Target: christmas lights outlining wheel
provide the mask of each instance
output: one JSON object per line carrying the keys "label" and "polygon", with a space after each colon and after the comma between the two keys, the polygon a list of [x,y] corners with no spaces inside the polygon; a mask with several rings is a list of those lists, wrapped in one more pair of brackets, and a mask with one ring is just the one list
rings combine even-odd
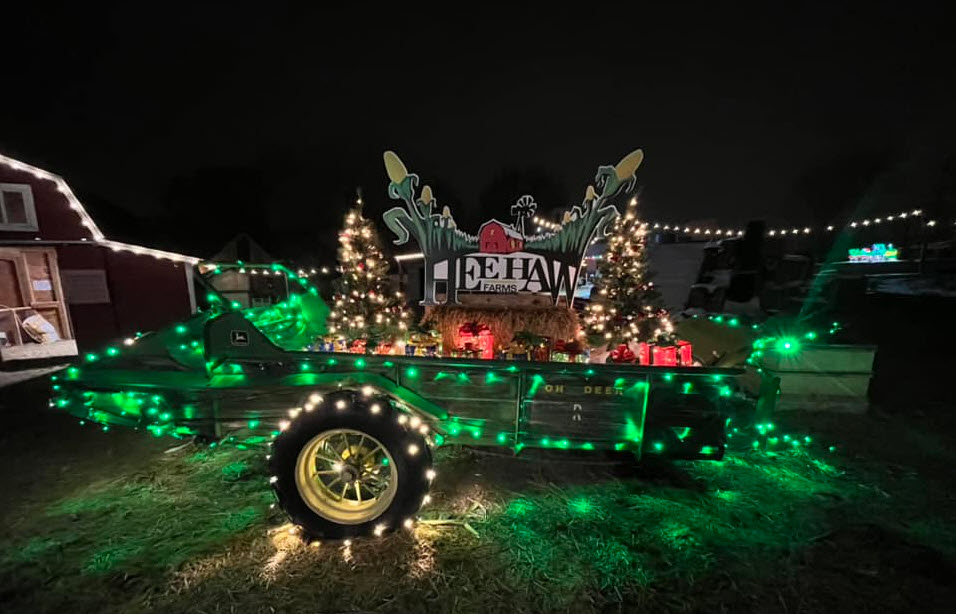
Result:
{"label": "christmas lights outlining wheel", "polygon": [[417,431],[408,429],[402,413],[394,409],[387,399],[364,397],[351,392],[337,392],[315,402],[306,403],[303,410],[274,441],[269,461],[272,485],[280,505],[294,523],[310,536],[337,539],[380,534],[405,526],[418,510],[426,497],[431,475],[431,455],[425,440]]}

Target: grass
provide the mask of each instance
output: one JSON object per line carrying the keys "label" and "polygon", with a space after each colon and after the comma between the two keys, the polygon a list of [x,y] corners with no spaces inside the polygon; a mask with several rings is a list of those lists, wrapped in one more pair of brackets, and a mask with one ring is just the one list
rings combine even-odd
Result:
{"label": "grass", "polygon": [[440,450],[434,499],[415,531],[344,544],[305,544],[287,532],[280,514],[268,508],[271,498],[261,460],[253,453],[232,449],[169,448],[175,441],[150,439],[139,433],[83,430],[52,411],[40,424],[23,418],[4,431],[0,457],[12,470],[0,477],[5,504],[0,514],[0,599],[4,612],[180,612],[339,611],[442,612],[622,611],[865,612],[942,611],[955,595],[956,505],[952,497],[952,419],[943,414],[803,417],[784,420],[779,430],[813,435],[812,446],[760,453],[743,444],[720,463],[579,464],[556,452],[529,462],[453,448]]}

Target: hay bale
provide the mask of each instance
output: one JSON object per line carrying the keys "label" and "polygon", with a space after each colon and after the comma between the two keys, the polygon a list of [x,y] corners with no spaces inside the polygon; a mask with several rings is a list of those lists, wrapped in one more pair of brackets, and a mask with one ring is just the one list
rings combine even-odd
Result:
{"label": "hay bale", "polygon": [[488,326],[494,338],[496,350],[506,347],[518,331],[526,331],[555,340],[569,340],[578,338],[580,323],[576,313],[572,309],[562,306],[526,307],[510,307],[437,305],[426,307],[423,321],[433,321],[442,337],[443,347],[450,349],[455,347],[459,329],[462,325],[473,322]]}

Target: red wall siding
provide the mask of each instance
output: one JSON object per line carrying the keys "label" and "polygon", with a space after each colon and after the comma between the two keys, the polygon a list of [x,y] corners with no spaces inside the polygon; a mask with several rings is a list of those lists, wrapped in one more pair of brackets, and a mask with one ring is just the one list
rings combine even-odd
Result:
{"label": "red wall siding", "polygon": [[0,229],[0,240],[31,240],[35,238],[46,240],[73,240],[92,239],[92,233],[84,226],[78,212],[70,208],[69,202],[64,194],[58,191],[55,181],[38,178],[30,172],[15,170],[0,162],[0,183],[31,184],[39,232],[5,231]]}
{"label": "red wall siding", "polygon": [[100,246],[69,245],[57,248],[61,272],[73,269],[105,269],[110,296],[110,303],[84,305],[68,304],[78,344],[82,349],[94,349],[107,342],[131,335],[137,331],[150,331],[187,318],[190,314],[189,290],[183,264],[127,252],[116,252]]}

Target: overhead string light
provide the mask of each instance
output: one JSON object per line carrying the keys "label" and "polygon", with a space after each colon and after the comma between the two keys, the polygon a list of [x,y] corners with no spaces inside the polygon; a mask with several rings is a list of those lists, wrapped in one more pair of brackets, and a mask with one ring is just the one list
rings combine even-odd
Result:
{"label": "overhead string light", "polygon": [[[841,226],[831,224],[818,228],[810,226],[782,227],[768,229],[765,233],[766,237],[781,238],[811,235],[815,232],[833,232],[837,230],[853,230],[875,226],[891,222],[904,221],[919,217],[923,215],[921,208],[880,217],[852,220]],[[646,221],[648,229],[659,232],[670,232],[680,235],[687,235],[695,238],[743,236],[745,232],[741,229],[713,227],[703,227],[694,225]],[[533,219],[539,230],[557,230],[562,226],[539,216]],[[936,220],[929,220],[924,223],[928,227],[933,227],[937,225]],[[601,259],[593,256],[587,259]]]}

